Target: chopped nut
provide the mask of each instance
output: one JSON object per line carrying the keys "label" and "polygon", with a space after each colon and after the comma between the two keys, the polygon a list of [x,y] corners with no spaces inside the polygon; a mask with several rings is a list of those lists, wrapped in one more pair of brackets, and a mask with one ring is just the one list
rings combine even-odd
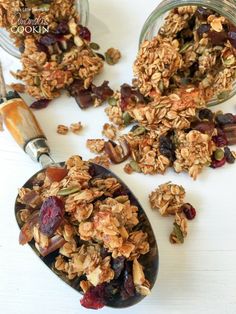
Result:
{"label": "chopped nut", "polygon": [[69,129],[67,126],[63,125],[58,125],[57,128],[57,133],[62,135],[66,135],[68,133]]}
{"label": "chopped nut", "polygon": [[83,128],[82,123],[80,122],[76,123],[72,123],[70,126],[70,129],[73,133],[78,134],[80,133]]}
{"label": "chopped nut", "polygon": [[114,125],[106,123],[105,123],[103,127],[103,129],[102,134],[108,138],[108,139],[113,140],[116,138],[116,134],[117,130]]}

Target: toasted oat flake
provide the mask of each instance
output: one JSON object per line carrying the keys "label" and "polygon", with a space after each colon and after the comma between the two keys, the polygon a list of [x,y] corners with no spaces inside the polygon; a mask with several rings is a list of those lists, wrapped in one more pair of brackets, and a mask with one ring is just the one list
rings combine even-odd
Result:
{"label": "toasted oat flake", "polygon": [[91,152],[96,153],[100,153],[104,150],[105,140],[101,139],[88,139],[87,142],[87,146]]}
{"label": "toasted oat flake", "polygon": [[79,123],[73,123],[70,125],[70,129],[73,133],[78,134],[80,133],[83,128],[83,126],[81,122],[77,122]]}
{"label": "toasted oat flake", "polygon": [[107,123],[106,122],[103,126],[103,129],[102,134],[108,138],[108,139],[113,140],[116,138],[117,129],[116,128],[114,125]]}

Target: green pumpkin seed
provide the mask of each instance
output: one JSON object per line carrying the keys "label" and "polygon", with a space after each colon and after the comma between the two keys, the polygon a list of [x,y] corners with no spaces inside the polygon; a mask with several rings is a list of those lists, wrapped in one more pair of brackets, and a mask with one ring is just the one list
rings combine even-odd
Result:
{"label": "green pumpkin seed", "polygon": [[94,50],[99,50],[100,48],[100,47],[97,43],[93,42],[90,43],[90,48]]}
{"label": "green pumpkin seed", "polygon": [[234,55],[230,55],[227,59],[224,59],[222,60],[224,65],[227,67],[229,67],[235,64],[235,59]]}
{"label": "green pumpkin seed", "polygon": [[41,4],[39,7],[39,8],[44,10],[47,11],[50,9],[50,4],[48,4],[44,3],[46,4]]}
{"label": "green pumpkin seed", "polygon": [[224,157],[224,151],[221,149],[217,149],[214,153],[214,157],[216,160],[221,161]]}
{"label": "green pumpkin seed", "polygon": [[132,160],[130,163],[131,168],[136,172],[140,173],[141,171],[141,169],[136,161]]}
{"label": "green pumpkin seed", "polygon": [[176,223],[174,223],[173,234],[175,234],[175,236],[176,236],[180,243],[184,243],[184,237],[179,225]]}
{"label": "green pumpkin seed", "polygon": [[71,187],[62,189],[60,191],[59,190],[57,194],[60,196],[67,196],[75,193],[80,191],[80,187],[79,187],[73,186],[75,187]]}
{"label": "green pumpkin seed", "polygon": [[40,79],[37,75],[34,79],[34,83],[36,86],[40,86]]}
{"label": "green pumpkin seed", "polygon": [[117,100],[116,99],[112,97],[113,98],[109,98],[108,100],[108,104],[111,106],[117,106]]}
{"label": "green pumpkin seed", "polygon": [[123,115],[123,120],[125,125],[128,126],[132,120],[132,118],[128,112],[124,112]]}
{"label": "green pumpkin seed", "polygon": [[137,136],[144,134],[146,132],[146,128],[142,126],[140,126],[136,128],[133,132],[134,135]]}
{"label": "green pumpkin seed", "polygon": [[230,92],[229,91],[225,91],[217,95],[217,98],[220,100],[224,100],[228,98],[229,98]]}
{"label": "green pumpkin seed", "polygon": [[194,44],[192,42],[188,42],[184,44],[180,50],[179,53],[181,53],[185,52],[188,48],[192,46]]}

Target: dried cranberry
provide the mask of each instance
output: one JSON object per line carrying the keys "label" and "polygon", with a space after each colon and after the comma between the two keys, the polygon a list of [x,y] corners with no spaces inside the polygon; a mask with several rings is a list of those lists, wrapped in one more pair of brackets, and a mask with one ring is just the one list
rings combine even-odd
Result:
{"label": "dried cranberry", "polygon": [[221,114],[217,115],[215,121],[216,119],[216,122],[220,125],[230,124],[234,123],[235,119],[233,114],[229,113],[225,113],[227,114]]}
{"label": "dried cranberry", "polygon": [[208,24],[203,24],[197,29],[197,33],[200,38],[202,37],[204,33],[208,33],[210,30],[210,25]]}
{"label": "dried cranberry", "polygon": [[226,136],[226,135],[223,130],[222,130],[219,128],[217,128],[217,135],[212,137],[213,142],[215,143],[217,147],[223,147],[227,145],[228,143]]}
{"label": "dried cranberry", "polygon": [[171,161],[174,162],[176,160],[175,151],[175,146],[170,137],[166,136],[160,136],[159,143],[160,141],[160,148],[159,146],[160,153],[166,157]]}
{"label": "dried cranberry", "polygon": [[218,46],[219,45],[223,46],[227,39],[227,33],[224,31],[218,32],[214,31],[210,31],[209,33],[208,31],[208,37],[211,41],[212,45]]}
{"label": "dried cranberry", "polygon": [[105,101],[109,98],[114,94],[114,91],[108,86],[109,82],[105,80],[101,86],[98,86],[92,85],[92,92],[94,93],[95,97],[101,100],[101,101]]}
{"label": "dried cranberry", "polygon": [[89,41],[91,41],[91,33],[88,28],[81,25],[79,27],[79,36],[83,39]]}
{"label": "dried cranberry", "polygon": [[185,215],[188,220],[190,220],[194,219],[196,215],[196,211],[194,207],[190,204],[188,203],[186,203],[182,205],[181,208]]}
{"label": "dried cranberry", "polygon": [[117,279],[120,275],[124,268],[125,257],[123,256],[119,256],[121,257],[118,257],[114,259],[112,259],[112,269],[114,270],[115,274],[114,278]]}
{"label": "dried cranberry", "polygon": [[214,168],[219,168],[225,165],[226,161],[226,160],[225,156],[223,159],[219,161],[215,159],[212,159],[211,167]]}
{"label": "dried cranberry", "polygon": [[213,120],[213,116],[214,116],[211,110],[210,110],[206,108],[202,109],[201,109],[198,114],[199,119],[202,120],[209,120],[209,121]]}
{"label": "dried cranberry", "polygon": [[90,309],[99,309],[104,307],[105,305],[105,285],[102,284],[95,287],[91,287],[84,295],[80,302],[83,307]]}
{"label": "dried cranberry", "polygon": [[106,257],[111,255],[111,253],[109,253],[107,249],[103,247],[100,249],[100,255],[102,258],[102,259],[106,258]]}
{"label": "dried cranberry", "polygon": [[44,45],[38,42],[37,45],[38,50],[41,52],[43,52],[47,54],[48,56],[49,53],[48,48]]}
{"label": "dried cranberry", "polygon": [[55,31],[55,33],[60,35],[64,35],[69,33],[69,29],[68,22],[65,20],[62,21],[61,20],[57,27]]}
{"label": "dried cranberry", "polygon": [[235,158],[231,151],[229,147],[225,147],[224,149],[224,153],[227,163],[232,164],[235,162]]}
{"label": "dried cranberry", "polygon": [[47,99],[42,99],[38,100],[34,102],[30,105],[30,108],[35,109],[41,109],[46,108],[51,100]]}
{"label": "dried cranberry", "polygon": [[48,236],[52,236],[61,223],[63,219],[64,213],[64,204],[62,200],[55,196],[49,196],[43,203],[40,210],[39,219],[39,223],[40,231],[44,234]]}
{"label": "dried cranberry", "polygon": [[57,38],[56,35],[50,33],[45,35],[44,35],[41,37],[39,43],[40,41],[40,44],[47,46],[49,46],[57,42]]}

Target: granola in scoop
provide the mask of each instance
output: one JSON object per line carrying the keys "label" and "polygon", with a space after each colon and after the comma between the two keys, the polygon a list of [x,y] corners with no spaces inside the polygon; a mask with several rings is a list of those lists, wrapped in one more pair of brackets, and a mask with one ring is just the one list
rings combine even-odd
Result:
{"label": "granola in scoop", "polygon": [[120,274],[127,273],[131,290],[123,291],[122,285],[116,293],[124,293],[124,299],[137,294],[146,295],[150,293],[150,285],[145,276],[145,270],[138,259],[149,252],[150,248],[148,235],[140,225],[139,208],[133,204],[128,193],[119,181],[115,177],[109,176],[96,175],[96,168],[88,162],[84,162],[79,156],[72,156],[66,163],[65,169],[49,166],[35,178],[30,188],[21,188],[18,197],[18,204],[22,206],[18,215],[22,225],[19,240],[21,244],[25,244],[33,240],[36,248],[42,257],[57,252],[54,263],[54,268],[69,280],[82,278],[80,286],[83,291],[88,293],[80,303],[85,306],[89,293],[95,289],[109,289],[123,280]]}

